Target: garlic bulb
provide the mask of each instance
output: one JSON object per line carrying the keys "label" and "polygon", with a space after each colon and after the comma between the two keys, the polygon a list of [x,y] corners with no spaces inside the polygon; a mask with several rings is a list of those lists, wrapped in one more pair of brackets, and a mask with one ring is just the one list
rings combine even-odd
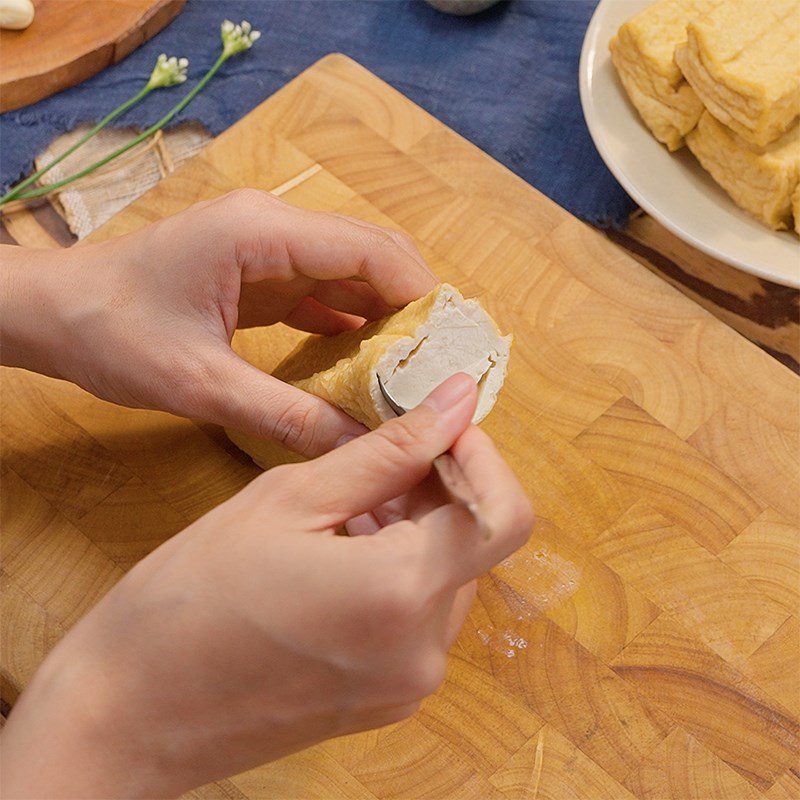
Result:
{"label": "garlic bulb", "polygon": [[35,11],[33,4],[31,0],[0,0],[0,28],[7,29],[20,30],[27,28],[33,20]]}

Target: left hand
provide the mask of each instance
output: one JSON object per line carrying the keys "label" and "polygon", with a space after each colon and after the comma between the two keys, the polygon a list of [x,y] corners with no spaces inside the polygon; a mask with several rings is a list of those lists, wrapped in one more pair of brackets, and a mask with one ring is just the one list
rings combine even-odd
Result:
{"label": "left hand", "polygon": [[301,330],[330,334],[360,326],[366,320],[378,318],[429,292],[438,283],[409,238],[403,234],[342,216],[296,208],[262,191],[245,189],[205,202],[118,239],[62,251],[24,251],[20,248],[4,247],[3,362],[73,381],[101,398],[127,406],[153,408],[229,426],[263,438],[273,438],[310,457],[330,450],[343,436],[362,434],[365,428],[324,401],[269,376],[238,357],[229,346],[235,329],[284,322]]}

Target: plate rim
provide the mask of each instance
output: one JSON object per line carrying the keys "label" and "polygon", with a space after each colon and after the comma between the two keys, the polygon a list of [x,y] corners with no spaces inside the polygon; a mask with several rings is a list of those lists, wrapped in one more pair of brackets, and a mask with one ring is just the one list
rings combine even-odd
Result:
{"label": "plate rim", "polygon": [[606,166],[634,201],[646,212],[681,240],[719,261],[772,283],[800,289],[800,250],[798,254],[798,276],[779,274],[742,260],[733,255],[719,250],[682,228],[663,212],[628,179],[624,170],[618,165],[604,139],[592,112],[593,103],[592,90],[594,55],[597,50],[597,30],[606,7],[610,4],[610,0],[600,0],[593,13],[583,39],[579,64],[579,92],[583,116],[593,142]]}

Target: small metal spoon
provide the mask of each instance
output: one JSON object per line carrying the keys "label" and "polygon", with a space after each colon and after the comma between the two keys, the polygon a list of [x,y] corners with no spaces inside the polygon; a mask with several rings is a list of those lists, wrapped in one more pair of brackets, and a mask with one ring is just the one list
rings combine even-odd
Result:
{"label": "small metal spoon", "polygon": [[[477,497],[456,460],[448,453],[442,453],[433,460],[433,465],[440,479],[452,502],[465,508],[471,515],[479,527],[485,539],[490,539],[491,531],[481,515]],[[380,376],[376,374],[379,388],[384,399],[395,414],[401,416],[410,410],[399,404],[388,392]]]}

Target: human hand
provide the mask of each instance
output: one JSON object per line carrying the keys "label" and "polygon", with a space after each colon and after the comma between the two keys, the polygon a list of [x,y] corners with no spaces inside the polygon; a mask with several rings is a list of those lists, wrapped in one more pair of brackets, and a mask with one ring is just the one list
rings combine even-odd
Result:
{"label": "human hand", "polygon": [[322,400],[270,377],[238,357],[229,346],[235,329],[284,322],[299,329],[324,334],[340,332],[382,316],[427,293],[438,282],[408,237],[358,220],[294,207],[264,192],[247,189],[205,202],[118,239],[63,251],[26,251],[8,246],[2,250],[10,268],[2,325],[5,364],[27,367],[72,381],[98,396],[123,405],[159,409],[224,425],[264,438],[275,438],[293,449],[311,456],[330,450],[343,435],[364,433],[360,425]]}
{"label": "human hand", "polygon": [[[4,735],[5,797],[172,797],[201,784],[288,754],[325,738],[387,724],[411,714],[443,679],[447,654],[474,596],[474,579],[526,542],[532,523],[531,507],[517,480],[485,434],[469,424],[476,404],[476,385],[464,374],[446,380],[419,408],[315,460],[272,469],[141,561],[67,636],[51,654],[13,712]],[[477,493],[482,517],[493,533],[489,541],[466,510],[443,502],[429,471],[432,459],[449,448]],[[334,536],[340,526],[401,494],[406,495],[403,517],[370,536]]]}

